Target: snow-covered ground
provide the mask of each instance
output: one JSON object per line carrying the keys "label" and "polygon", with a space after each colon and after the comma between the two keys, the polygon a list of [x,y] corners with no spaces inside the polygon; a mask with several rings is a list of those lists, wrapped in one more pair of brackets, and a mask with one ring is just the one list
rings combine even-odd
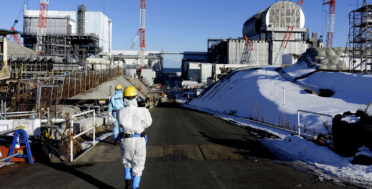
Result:
{"label": "snow-covered ground", "polygon": [[[232,120],[240,125],[258,128],[279,136],[281,139],[266,139],[261,142],[279,156],[287,159],[303,161],[307,165],[325,174],[344,181],[354,183],[360,186],[372,187],[372,166],[355,165],[350,163],[352,158],[346,158],[340,156],[326,147],[319,146],[298,136],[291,136],[292,132],[288,132],[252,123],[242,118],[250,118],[281,126],[287,129],[297,130],[297,110],[305,110],[334,116],[349,111],[354,112],[359,109],[365,110],[367,103],[372,101],[372,88],[366,86],[372,82],[372,75],[367,75],[332,72],[318,72],[300,81],[307,84],[333,90],[336,94],[331,97],[322,97],[308,93],[298,85],[284,79],[272,68],[262,68],[236,72],[229,78],[217,83],[207,92],[190,102],[186,106],[211,113],[224,119]],[[320,134],[331,135],[332,118],[305,113],[300,113],[302,131],[312,135]],[[302,64],[298,64],[285,70],[291,77],[300,77],[315,70],[312,68],[308,68]],[[372,113],[371,107],[367,113]]]}

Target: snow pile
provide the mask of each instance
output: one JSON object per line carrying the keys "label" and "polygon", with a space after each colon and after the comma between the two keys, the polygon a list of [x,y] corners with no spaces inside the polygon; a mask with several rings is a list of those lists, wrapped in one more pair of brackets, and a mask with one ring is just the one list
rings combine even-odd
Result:
{"label": "snow pile", "polygon": [[[355,165],[351,164],[351,158],[345,158],[338,155],[326,147],[322,147],[296,136],[291,136],[292,132],[264,126],[260,124],[254,124],[244,118],[249,118],[277,125],[293,131],[297,131],[297,110],[305,110],[334,116],[348,111],[355,112],[359,109],[365,110],[368,102],[372,101],[372,88],[366,86],[372,82],[372,75],[367,75],[333,72],[317,72],[301,80],[301,82],[319,87],[332,89],[335,93],[332,97],[321,97],[307,92],[300,86],[284,79],[272,68],[244,70],[237,71],[217,83],[210,89],[192,101],[186,106],[213,114],[224,119],[234,121],[239,125],[251,127],[269,132],[280,137],[280,140],[268,139],[261,141],[272,151],[286,158],[303,161],[310,166],[325,173],[345,181],[368,187],[372,187],[372,166]],[[309,113],[300,113],[302,132],[315,135],[320,134],[330,135],[332,131],[332,118],[324,116],[319,116]],[[309,68],[301,63],[285,70],[293,77],[300,77],[312,72],[314,68]],[[367,112],[372,115],[372,107]]]}
{"label": "snow pile", "polygon": [[294,78],[301,77],[313,72],[316,71],[316,67],[315,66],[309,67],[307,63],[303,62],[300,62],[285,68],[282,70],[290,76]]}
{"label": "snow pile", "polygon": [[301,80],[303,82],[309,84],[315,85],[321,88],[327,88],[332,90],[336,93],[331,98],[336,98],[344,100],[344,101],[358,104],[362,104],[366,105],[368,102],[372,102],[372,91],[371,87],[372,79],[372,74],[341,73],[343,72],[325,72],[321,71],[313,74],[312,75]]}
{"label": "snow pile", "polygon": [[[219,82],[213,87],[205,93],[189,103],[191,105],[201,109],[214,111],[219,113],[244,117],[282,126],[290,129],[297,130],[297,111],[298,109],[333,115],[341,114],[347,111],[354,112],[359,109],[365,109],[367,103],[372,100],[372,95],[357,99],[361,103],[350,102],[346,99],[342,98],[332,98],[322,97],[308,93],[298,85],[283,79],[275,70],[275,68],[266,68],[266,70],[262,69],[240,71],[233,74],[229,78]],[[301,113],[301,125],[307,125],[303,129],[311,134],[314,132],[325,134],[329,134],[329,126],[332,126],[331,118],[318,116],[311,114]],[[342,81],[347,80],[349,75],[343,75]],[[366,87],[359,86],[363,91]],[[369,81],[372,82],[372,76]]]}
{"label": "snow pile", "polygon": [[372,166],[353,165],[349,162],[353,159],[351,158],[345,158],[340,156],[334,152],[323,146],[319,146],[312,142],[305,140],[301,137],[297,136],[289,136],[285,138],[278,140],[260,140],[264,145],[274,153],[285,158],[293,160],[299,160],[305,162],[311,166],[321,170],[325,173],[335,176],[342,180],[346,180],[353,183],[357,184],[361,186],[372,186]]}

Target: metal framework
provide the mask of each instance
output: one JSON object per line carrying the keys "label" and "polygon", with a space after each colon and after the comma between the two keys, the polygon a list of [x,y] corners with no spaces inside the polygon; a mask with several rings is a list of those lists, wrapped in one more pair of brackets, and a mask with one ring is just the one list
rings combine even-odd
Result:
{"label": "metal framework", "polygon": [[49,0],[40,0],[40,10],[38,20],[38,31],[37,35],[36,52],[37,50],[38,54],[43,55],[45,50],[43,44],[44,46],[44,38],[46,35],[47,24],[48,8],[49,4]]}
{"label": "metal framework", "polygon": [[349,64],[349,70],[356,70],[367,71],[369,67],[369,72],[372,72],[372,4],[367,4],[365,0],[363,6],[357,9],[350,12],[349,15],[349,21],[348,50],[350,55]]}
{"label": "metal framework", "polygon": [[326,47],[328,47],[332,48],[333,44],[333,37],[335,26],[335,14],[336,4],[336,0],[329,0],[331,1],[324,2],[323,5],[327,5],[328,3],[329,7],[328,21],[327,28],[327,32]]}
{"label": "metal framework", "polygon": [[84,35],[85,33],[85,17],[86,7],[84,5],[80,5],[78,8],[77,17],[78,22],[77,27],[77,34],[80,35]]}
{"label": "metal framework", "polygon": [[208,54],[207,61],[213,63],[217,62],[218,63],[227,63],[227,61],[225,57],[227,57],[227,45],[226,40],[220,39],[208,39],[207,45],[208,47]]}
{"label": "metal framework", "polygon": [[[91,55],[99,53],[101,50],[99,47],[99,36],[92,34],[90,35],[47,35],[43,36],[43,55],[48,56],[53,56],[61,58],[63,63],[72,63],[77,61],[82,64],[84,64],[87,57]],[[24,45],[27,47],[32,47],[35,43],[35,35],[21,35],[24,39]]]}

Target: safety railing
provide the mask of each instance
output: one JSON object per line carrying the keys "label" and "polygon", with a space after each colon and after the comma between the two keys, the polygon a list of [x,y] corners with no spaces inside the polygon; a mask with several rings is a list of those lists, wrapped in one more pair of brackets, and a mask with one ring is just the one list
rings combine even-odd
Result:
{"label": "safety railing", "polygon": [[[70,160],[72,163],[74,158],[73,155],[73,143],[74,139],[75,139],[80,136],[92,130],[93,130],[93,146],[95,146],[95,131],[96,119],[96,115],[95,110],[91,110],[89,111],[88,111],[77,114],[71,116],[70,125]],[[82,132],[76,135],[74,135],[73,125],[74,121],[74,118],[88,114],[89,114],[92,113],[93,115],[93,127],[90,128],[85,131]]]}
{"label": "safety railing", "polygon": [[37,116],[37,112],[35,111],[26,111],[22,112],[6,112],[0,113],[0,116],[4,118],[5,119],[11,118],[22,117],[30,117],[31,119],[35,119]]}
{"label": "safety railing", "polygon": [[[301,113],[303,113],[312,114],[318,116],[329,117],[333,119],[333,116],[329,114],[327,114],[315,112],[304,110],[297,110],[297,120],[298,134],[299,136],[303,135],[310,136],[310,135],[305,133],[301,133],[301,128],[305,129],[305,127],[302,127],[301,124],[301,115],[300,117]],[[314,137],[313,135],[312,137]]]}

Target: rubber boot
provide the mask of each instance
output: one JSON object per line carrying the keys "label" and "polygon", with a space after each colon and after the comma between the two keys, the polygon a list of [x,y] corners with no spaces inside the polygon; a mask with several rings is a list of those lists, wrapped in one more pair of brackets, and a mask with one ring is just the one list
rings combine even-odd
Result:
{"label": "rubber boot", "polygon": [[124,174],[125,180],[131,180],[132,178],[132,169],[130,168],[125,167],[124,170]]}
{"label": "rubber boot", "polygon": [[130,179],[126,179],[125,182],[125,189],[132,189],[132,180]]}
{"label": "rubber boot", "polygon": [[134,176],[133,179],[133,189],[139,189],[140,182],[141,178],[141,176]]}

